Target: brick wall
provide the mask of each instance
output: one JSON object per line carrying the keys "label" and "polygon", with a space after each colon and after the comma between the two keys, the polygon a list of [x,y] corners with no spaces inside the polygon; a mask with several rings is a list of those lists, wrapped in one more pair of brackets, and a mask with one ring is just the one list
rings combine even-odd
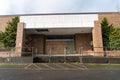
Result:
{"label": "brick wall", "polygon": [[21,23],[18,23],[17,31],[16,42],[16,52],[15,53],[19,56],[21,56],[22,51],[23,47],[23,44],[24,40],[23,42],[24,38],[23,40],[24,36],[24,23],[20,22]]}
{"label": "brick wall", "polygon": [[52,49],[52,53],[55,54],[64,54],[64,50],[66,47],[66,41],[47,41],[46,44],[46,53],[49,54],[50,53],[50,49]]}
{"label": "brick wall", "polygon": [[83,47],[83,50],[86,51],[91,51],[91,45],[90,47],[91,37],[91,33],[88,33],[84,34],[76,34],[75,37],[75,47],[78,54],[80,52],[78,52],[80,47]]}
{"label": "brick wall", "polygon": [[45,52],[45,36],[43,35],[34,35],[30,36],[32,37],[32,47],[37,48],[37,53],[42,54],[46,53]]}
{"label": "brick wall", "polygon": [[94,24],[95,25],[92,31],[92,36],[93,42],[94,52],[103,52],[103,46],[102,35],[101,26],[99,22],[97,21],[95,21]]}
{"label": "brick wall", "polygon": [[16,17],[14,16],[0,16],[0,31],[4,31],[7,25],[7,21],[8,23],[11,19],[12,21],[12,18]]}
{"label": "brick wall", "polygon": [[99,16],[99,20],[100,24],[102,20],[105,16],[106,17],[109,23],[112,24],[116,27],[120,27],[120,13],[100,13]]}

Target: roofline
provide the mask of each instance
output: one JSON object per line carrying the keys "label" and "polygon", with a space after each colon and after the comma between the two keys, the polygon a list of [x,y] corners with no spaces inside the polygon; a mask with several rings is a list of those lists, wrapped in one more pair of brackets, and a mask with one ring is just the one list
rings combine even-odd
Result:
{"label": "roofline", "polygon": [[107,14],[120,13],[118,12],[83,12],[79,13],[45,13],[37,14],[39,13],[33,14],[15,14],[11,15],[13,14],[5,15],[0,15],[1,16],[27,16],[40,15],[71,15],[84,14]]}

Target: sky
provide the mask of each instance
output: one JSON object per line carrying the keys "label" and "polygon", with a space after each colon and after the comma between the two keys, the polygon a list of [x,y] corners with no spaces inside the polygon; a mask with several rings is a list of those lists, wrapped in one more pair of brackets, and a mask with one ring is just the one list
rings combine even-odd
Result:
{"label": "sky", "polygon": [[0,15],[5,15],[22,14],[34,14],[51,13],[82,13],[86,12],[84,13],[93,12],[116,12],[120,11],[120,0],[0,0]]}

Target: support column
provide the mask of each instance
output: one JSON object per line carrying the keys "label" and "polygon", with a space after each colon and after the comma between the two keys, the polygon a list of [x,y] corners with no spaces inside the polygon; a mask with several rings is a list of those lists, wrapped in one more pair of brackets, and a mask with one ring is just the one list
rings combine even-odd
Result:
{"label": "support column", "polygon": [[93,40],[94,53],[95,52],[101,52],[99,53],[103,52],[103,47],[102,34],[100,23],[97,21],[94,22],[95,25],[92,32]]}
{"label": "support column", "polygon": [[19,24],[18,22],[17,30],[16,43],[16,56],[19,57],[21,56],[22,52],[23,45],[23,41],[24,29],[24,23],[20,22]]}

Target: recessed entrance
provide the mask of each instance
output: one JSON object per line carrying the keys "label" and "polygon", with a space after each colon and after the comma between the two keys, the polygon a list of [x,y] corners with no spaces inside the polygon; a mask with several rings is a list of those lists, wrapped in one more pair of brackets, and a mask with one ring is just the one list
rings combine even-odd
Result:
{"label": "recessed entrance", "polygon": [[52,54],[65,54],[63,53],[69,54],[73,53],[73,49],[74,45],[73,47],[74,41],[74,36],[72,35],[61,35],[57,36],[53,35],[51,36],[47,36],[46,39],[46,52],[48,55],[51,51]]}
{"label": "recessed entrance", "polygon": [[[44,30],[39,30],[39,34],[38,32],[34,32],[34,29],[26,29],[26,36],[30,37],[32,40],[33,41],[27,40],[25,41],[31,42],[30,48],[31,47],[33,47],[37,49],[35,50],[37,54],[63,54],[61,55],[66,54],[80,53],[79,52],[79,50],[82,46],[83,48],[83,50],[88,51],[92,50],[91,49],[90,45],[91,37],[91,32],[90,32],[85,29],[91,29],[89,28],[81,28],[77,29],[73,30],[75,29],[47,29],[50,31],[46,32],[48,30],[46,29],[47,30],[42,29]],[[81,33],[81,29],[85,31],[84,32],[82,31]],[[30,39],[28,38],[26,37],[26,39]],[[44,32],[41,32],[42,31]]]}

